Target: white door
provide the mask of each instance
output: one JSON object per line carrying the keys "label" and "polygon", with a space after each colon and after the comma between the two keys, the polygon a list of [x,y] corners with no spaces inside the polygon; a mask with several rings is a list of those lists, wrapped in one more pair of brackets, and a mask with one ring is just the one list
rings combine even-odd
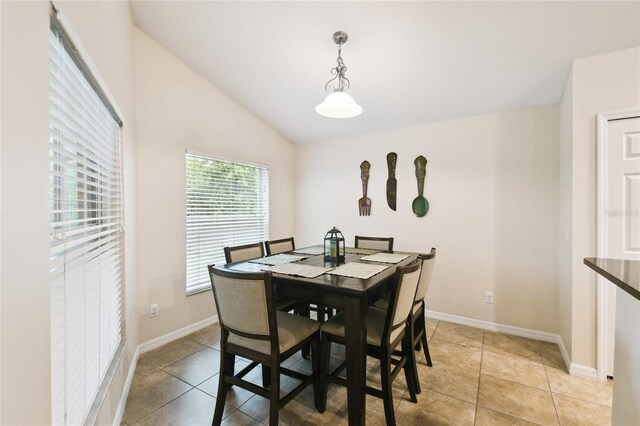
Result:
{"label": "white door", "polygon": [[[599,213],[603,217],[599,223],[605,228],[599,234],[604,237],[599,247],[598,257],[636,260],[640,260],[640,117],[608,120],[606,127],[606,141],[600,152],[607,160],[599,163],[603,166],[601,178],[604,178],[603,187],[599,192],[603,199]],[[612,284],[606,283],[606,328],[606,375],[613,377],[615,314],[615,301],[616,287]]]}

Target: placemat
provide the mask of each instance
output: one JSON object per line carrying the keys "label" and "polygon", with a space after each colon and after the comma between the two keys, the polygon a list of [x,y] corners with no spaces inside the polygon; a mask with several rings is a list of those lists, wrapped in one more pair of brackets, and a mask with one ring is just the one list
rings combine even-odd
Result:
{"label": "placemat", "polygon": [[346,253],[357,254],[364,254],[362,255],[374,254],[379,252],[382,251],[377,249],[357,248],[351,248],[349,247],[344,249]]}
{"label": "placemat", "polygon": [[355,262],[351,262],[341,266],[326,273],[343,276],[363,279],[367,279],[383,271],[389,267],[389,266]]}
{"label": "placemat", "polygon": [[316,255],[323,254],[324,252],[324,247],[321,245],[315,245],[317,246],[313,246],[297,249],[292,252],[296,253],[308,255]]}
{"label": "placemat", "polygon": [[260,272],[264,271],[270,267],[267,265],[254,263],[245,262],[241,262],[234,264],[230,271],[250,272]]}
{"label": "placemat", "polygon": [[326,268],[317,266],[313,266],[301,264],[291,263],[285,263],[270,267],[267,269],[273,272],[290,275],[299,276],[307,278],[314,278],[319,276],[331,270],[331,268]]}
{"label": "placemat", "polygon": [[285,263],[295,262],[301,260],[306,259],[306,256],[299,256],[282,253],[262,258],[254,259],[248,261],[248,262],[273,266]]}
{"label": "placemat", "polygon": [[368,261],[375,262],[388,263],[395,264],[400,262],[409,257],[410,255],[403,254],[381,253],[371,255],[360,258],[361,261]]}

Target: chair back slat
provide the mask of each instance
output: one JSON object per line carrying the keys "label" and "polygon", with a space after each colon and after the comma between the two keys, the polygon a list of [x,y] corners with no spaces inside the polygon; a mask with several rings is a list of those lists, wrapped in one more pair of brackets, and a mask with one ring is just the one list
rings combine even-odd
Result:
{"label": "chair back slat", "polygon": [[276,240],[266,241],[265,246],[267,255],[272,255],[285,252],[291,251],[295,249],[294,237],[282,239]]}
{"label": "chair back slat", "polygon": [[224,249],[226,261],[228,263],[237,262],[245,260],[254,259],[264,257],[264,248],[262,242],[258,242],[260,243],[256,243],[238,246],[229,247],[225,247]]}
{"label": "chair back slat", "polygon": [[269,299],[272,295],[270,289],[270,272],[264,273],[231,273],[227,271],[220,271],[214,268],[210,268],[210,275],[220,323],[224,328],[254,336],[266,336],[270,335],[269,306]]}
{"label": "chair back slat", "polygon": [[430,254],[421,254],[420,257],[422,260],[422,272],[421,272],[415,299],[416,302],[423,300],[425,297],[429,286],[433,271],[435,261],[436,253],[436,249],[432,248]]}
{"label": "chair back slat", "polygon": [[386,251],[393,251],[393,247],[394,237],[375,237],[359,236],[355,236],[355,248],[376,249]]}

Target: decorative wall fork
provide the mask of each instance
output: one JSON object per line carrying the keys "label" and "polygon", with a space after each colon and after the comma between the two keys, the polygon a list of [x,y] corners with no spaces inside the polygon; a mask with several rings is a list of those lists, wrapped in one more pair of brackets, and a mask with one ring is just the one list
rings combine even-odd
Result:
{"label": "decorative wall fork", "polygon": [[363,192],[363,197],[358,200],[359,210],[359,216],[369,216],[371,211],[371,199],[367,197],[367,192],[369,176],[370,163],[365,160],[360,164],[361,172],[361,176]]}

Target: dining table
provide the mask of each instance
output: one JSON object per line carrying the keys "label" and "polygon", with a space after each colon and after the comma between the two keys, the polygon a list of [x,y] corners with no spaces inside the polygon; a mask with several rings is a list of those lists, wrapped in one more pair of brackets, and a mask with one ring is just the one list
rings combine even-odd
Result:
{"label": "dining table", "polygon": [[[349,425],[364,425],[366,409],[365,387],[366,383],[366,342],[367,330],[366,319],[367,309],[393,286],[395,272],[398,267],[407,265],[417,259],[419,253],[401,252],[385,252],[395,256],[395,260],[376,261],[374,255],[381,251],[372,249],[346,248],[344,261],[326,261],[321,246],[310,246],[280,255],[271,256],[275,265],[269,265],[269,257],[227,264],[224,268],[237,271],[252,272],[271,269],[275,296],[338,309],[344,312],[348,419]],[[317,272],[326,271],[316,276],[308,276],[292,275],[283,264],[288,263],[297,267],[306,266],[316,268]],[[369,277],[361,278],[354,276],[337,275],[346,268],[359,267],[373,269],[378,272]],[[317,407],[320,411],[324,411],[325,407]]]}

